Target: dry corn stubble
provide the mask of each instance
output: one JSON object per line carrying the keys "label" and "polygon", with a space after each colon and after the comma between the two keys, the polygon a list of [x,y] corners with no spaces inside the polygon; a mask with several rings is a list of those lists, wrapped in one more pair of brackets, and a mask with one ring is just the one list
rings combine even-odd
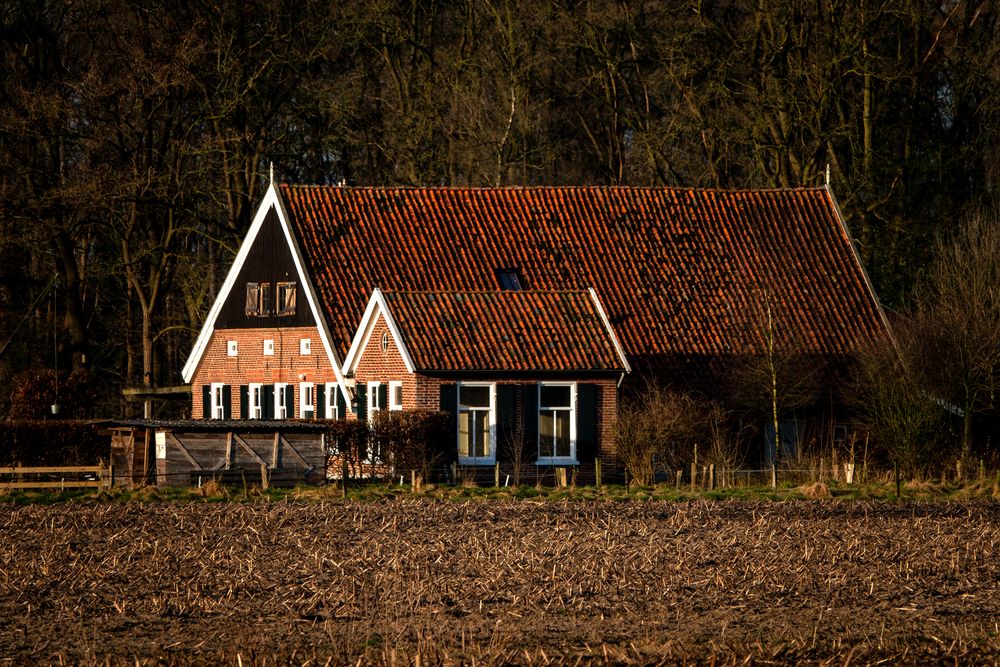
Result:
{"label": "dry corn stubble", "polygon": [[996,504],[739,503],[451,503],[409,499],[383,503],[286,503],[224,504],[144,503],[0,507],[0,655],[15,661],[224,662],[250,664],[318,662],[450,663],[649,662],[716,658],[722,665],[751,658],[778,662],[872,660],[1000,659],[995,619],[1000,617],[1000,517]]}

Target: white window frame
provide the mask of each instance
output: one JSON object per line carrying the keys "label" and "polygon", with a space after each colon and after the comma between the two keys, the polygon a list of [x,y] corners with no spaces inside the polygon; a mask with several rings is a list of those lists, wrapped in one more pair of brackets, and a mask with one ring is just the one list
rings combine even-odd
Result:
{"label": "white window frame", "polygon": [[[496,383],[472,382],[461,382],[457,384],[456,399],[456,415],[460,421],[462,412],[470,410],[462,410],[461,393],[463,387],[489,387],[489,393],[489,430],[491,446],[489,456],[483,457],[476,457],[458,456],[460,465],[495,465],[498,445],[497,440],[497,394]],[[459,451],[461,434],[460,428],[456,428],[456,451]],[[481,407],[474,410],[481,410]]]}
{"label": "white window frame", "polygon": [[382,410],[384,406],[377,405],[378,395],[378,389],[383,383],[379,381],[369,381],[367,384],[367,418],[370,424],[374,421],[374,413]]}
{"label": "white window frame", "polygon": [[293,412],[294,406],[285,406],[285,389],[289,383],[274,383],[274,419],[288,419],[288,415]]}
{"label": "white window frame", "polygon": [[263,356],[274,356],[275,352],[275,341],[272,339],[264,339],[263,344]]}
{"label": "white window frame", "polygon": [[325,395],[326,397],[324,411],[324,418],[329,419],[340,419],[341,415],[337,414],[337,392],[339,392],[339,385],[335,382],[325,382]]}
{"label": "white window frame", "polygon": [[299,401],[300,405],[299,416],[302,419],[310,418],[305,414],[310,410],[313,414],[312,418],[316,419],[315,398],[315,384],[311,382],[299,382]]}
{"label": "white window frame", "polygon": [[211,383],[210,395],[211,401],[211,410],[210,419],[224,419],[225,414],[225,410],[223,394],[225,385],[224,383]]}
{"label": "white window frame", "polygon": [[234,340],[228,340],[227,343],[227,356],[234,357],[238,356],[238,341]]}
{"label": "white window frame", "polygon": [[311,355],[311,338],[304,338],[300,340],[300,356],[306,356]]}
{"label": "white window frame", "polygon": [[248,419],[263,419],[263,384],[259,383],[250,383],[248,386]]}
{"label": "white window frame", "polygon": [[[537,447],[537,465],[541,466],[562,465],[578,465],[577,453],[578,399],[577,383],[567,382],[539,382],[537,386],[537,411],[536,420],[538,436]],[[543,411],[547,409],[549,411],[568,411],[570,415],[570,456],[541,456],[542,436],[540,421]],[[552,386],[570,387],[570,404],[569,408],[561,407],[547,407],[542,405],[541,395],[543,387],[554,387]]]}
{"label": "white window frame", "polygon": [[[388,384],[388,409],[391,411],[403,411],[403,381],[390,381]],[[395,402],[395,397],[397,388],[400,394],[398,403]]]}

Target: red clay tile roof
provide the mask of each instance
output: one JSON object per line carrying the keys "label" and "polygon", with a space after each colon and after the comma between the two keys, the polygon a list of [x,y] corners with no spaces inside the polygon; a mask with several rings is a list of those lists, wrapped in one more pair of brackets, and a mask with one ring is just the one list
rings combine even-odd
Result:
{"label": "red clay tile roof", "polygon": [[279,189],[331,328],[334,347],[342,360],[374,286],[387,290],[497,290],[496,268],[517,267],[526,289],[551,290],[595,289],[630,361],[739,355],[762,350],[762,304],[772,303],[780,343],[813,354],[840,356],[885,332],[880,313],[829,193],[824,188],[756,191],[727,191],[666,188],[593,187],[483,188],[360,188],[284,185]]}
{"label": "red clay tile roof", "polygon": [[420,292],[384,292],[386,303],[417,369],[427,371],[624,371],[624,365],[617,353],[612,339],[589,292],[577,291],[490,291],[462,292],[424,291]]}

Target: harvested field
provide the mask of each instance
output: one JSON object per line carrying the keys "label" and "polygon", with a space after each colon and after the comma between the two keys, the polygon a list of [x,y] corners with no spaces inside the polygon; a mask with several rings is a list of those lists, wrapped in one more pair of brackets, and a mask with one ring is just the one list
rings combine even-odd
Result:
{"label": "harvested field", "polygon": [[379,504],[303,503],[119,503],[0,507],[0,664],[64,662],[126,664],[420,663],[681,662],[741,663],[748,658],[779,663],[1000,662],[1000,506],[993,504],[888,504],[821,502],[617,503],[449,502],[398,500]]}

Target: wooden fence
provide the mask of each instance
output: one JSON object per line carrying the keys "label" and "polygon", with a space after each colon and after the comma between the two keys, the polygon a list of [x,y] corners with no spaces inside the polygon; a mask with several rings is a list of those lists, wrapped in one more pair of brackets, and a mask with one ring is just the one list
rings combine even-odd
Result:
{"label": "wooden fence", "polygon": [[99,465],[95,466],[33,467],[0,467],[0,490],[25,489],[56,489],[60,490],[78,488],[107,488],[111,486],[113,475],[113,468]]}

